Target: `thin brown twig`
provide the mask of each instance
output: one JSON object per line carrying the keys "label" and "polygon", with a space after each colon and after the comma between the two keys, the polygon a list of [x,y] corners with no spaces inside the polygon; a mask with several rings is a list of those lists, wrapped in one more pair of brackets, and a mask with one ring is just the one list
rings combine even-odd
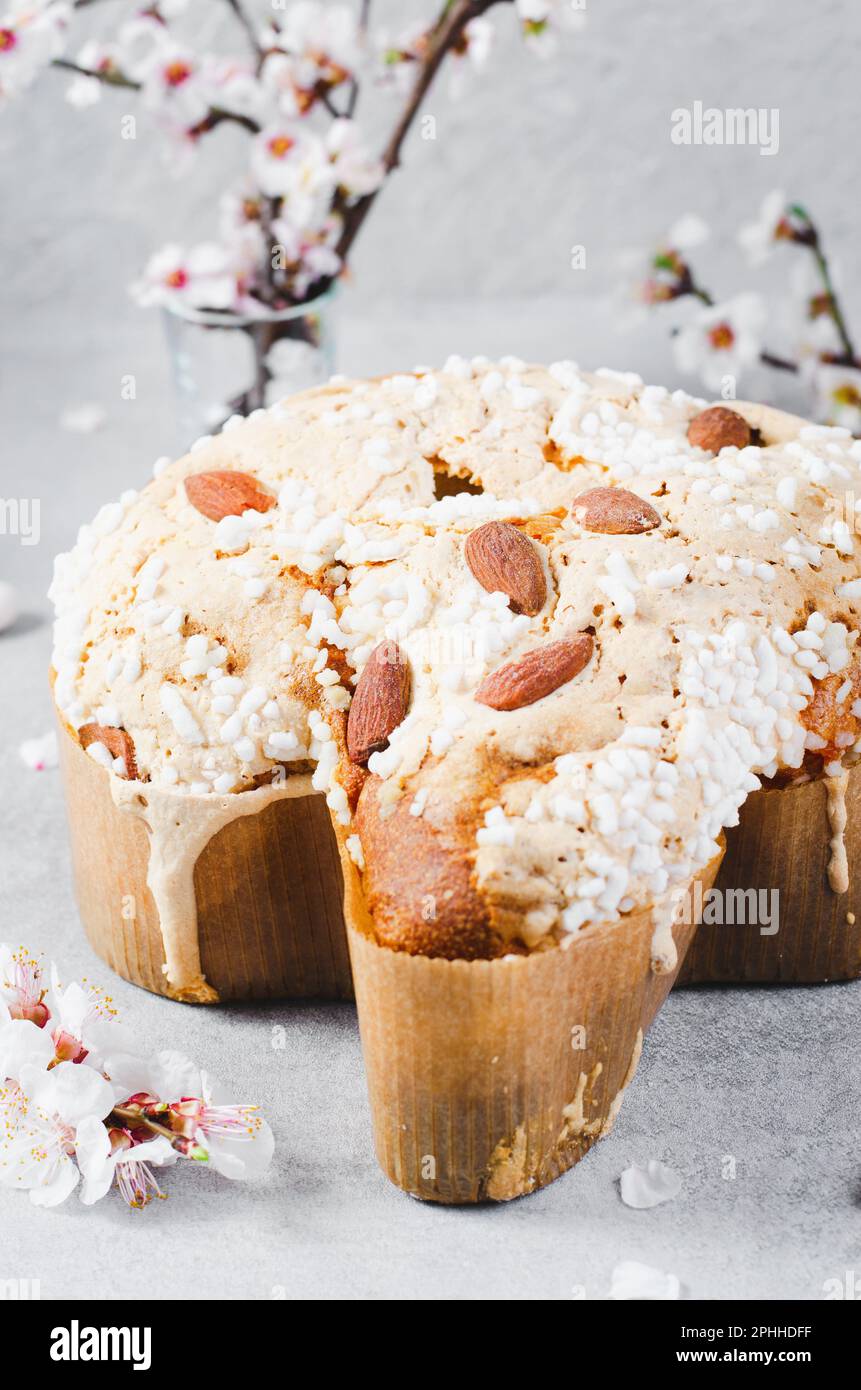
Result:
{"label": "thin brown twig", "polygon": [[115,1106],[108,1117],[108,1122],[115,1117],[122,1123],[117,1127],[126,1128],[146,1128],[154,1134],[167,1138],[172,1145],[177,1136],[172,1130],[134,1108]]}
{"label": "thin brown twig", "polygon": [[120,1121],[117,1127],[125,1129],[135,1129],[144,1128],[155,1136],[166,1138],[173,1149],[187,1157],[199,1159],[208,1157],[205,1150],[197,1143],[177,1133],[133,1106],[115,1106],[105,1122],[110,1126],[113,1120]]}
{"label": "thin brown twig", "polygon": [[763,364],[776,369],[796,373],[800,370],[799,364],[789,359],[782,357],[767,350],[763,350],[760,354],[760,360]]}
{"label": "thin brown twig", "polygon": [[[511,3],[511,0],[447,0],[430,34],[427,51],[420,63],[407,103],[383,153],[384,180],[399,165],[402,146],[423,99],[431,85],[446,55],[460,39],[466,26],[498,3]],[[359,198],[346,212],[342,234],[336,250],[344,262],[355,238],[383,185],[379,188]]]}
{"label": "thin brown twig", "polygon": [[[96,79],[106,85],[137,91],[141,90],[142,84],[113,69],[102,71],[87,68],[70,60],[59,58],[52,60],[51,66],[79,75]],[[95,0],[87,0],[87,3],[95,3]]]}
{"label": "thin brown twig", "polygon": [[792,211],[804,221],[804,232],[791,238],[809,248],[813,256],[823,284],[829,307],[829,312],[841,342],[846,365],[858,365],[858,360],[853,340],[849,330],[848,323],[832,280],[829,263],[822,246],[819,230],[805,210],[796,205]]}
{"label": "thin brown twig", "polygon": [[[358,28],[361,42],[364,47],[368,32],[370,13],[370,0],[361,0]],[[350,85],[350,89],[345,112],[346,118],[351,119],[354,115],[359,95],[360,87],[357,78],[353,75]]]}
{"label": "thin brown twig", "polygon": [[252,22],[246,13],[240,0],[226,0],[229,7],[233,12],[238,22],[244,31],[254,54],[259,63],[263,55],[263,49],[258,39]]}
{"label": "thin brown twig", "polygon": [[[141,91],[142,83],[128,77],[116,70],[108,69],[103,72],[95,69],[89,69],[72,61],[64,59],[54,59],[51,65],[56,68],[100,81],[104,85],[126,90]],[[219,107],[211,107],[207,114],[196,126],[192,127],[190,133],[194,135],[205,133],[226,122],[237,124],[252,134],[259,134],[260,125],[250,117]],[[89,4],[97,1],[89,0]]]}

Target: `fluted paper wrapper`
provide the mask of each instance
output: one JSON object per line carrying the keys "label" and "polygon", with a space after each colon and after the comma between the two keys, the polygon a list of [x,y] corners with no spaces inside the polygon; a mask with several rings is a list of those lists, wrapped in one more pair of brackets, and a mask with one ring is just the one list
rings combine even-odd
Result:
{"label": "fluted paper wrapper", "polygon": [[[598,1138],[609,1132],[638,1063],[645,1033],[673,983],[676,973],[656,974],[651,966],[653,927],[651,911],[633,913],[617,923],[582,931],[568,948],[488,961],[449,961],[399,953],[375,943],[356,867],[342,854],[346,890],[345,909],[377,1155],[384,1172],[398,1187],[419,1198],[454,1204],[515,1198],[545,1185],[577,1162]],[[688,947],[696,926],[684,923],[673,928],[680,961]],[[707,887],[714,880],[718,858],[700,875]]]}
{"label": "fluted paper wrapper", "polygon": [[[808,983],[854,979],[861,976],[861,766],[849,773],[845,797],[846,825],[843,836],[848,873],[848,890],[838,893],[830,886],[828,874],[833,827],[829,820],[827,783],[821,780],[754,792],[741,809],[739,826],[725,832],[728,847],[714,887],[722,892],[718,905],[724,921],[710,923],[708,908],[680,973],[680,984],[741,982]],[[777,908],[777,928],[761,920]],[[726,920],[730,916],[743,919],[740,925]],[[744,906],[741,893],[749,894]]]}
{"label": "fluted paper wrapper", "polygon": [[[59,743],[70,830],[76,896],[82,921],[93,949],[123,978],[158,994],[194,1002],[281,997],[351,998],[352,984],[342,914],[342,884],[336,843],[324,798],[307,787],[307,794],[272,800],[261,812],[229,821],[203,848],[194,866],[194,894],[197,909],[196,942],[205,988],[176,989],[167,977],[162,927],[146,878],[150,850],[148,832],[140,820],[117,809],[110,792],[111,774],[91,760],[61,721]],[[138,784],[141,795],[147,797],[147,784]]]}

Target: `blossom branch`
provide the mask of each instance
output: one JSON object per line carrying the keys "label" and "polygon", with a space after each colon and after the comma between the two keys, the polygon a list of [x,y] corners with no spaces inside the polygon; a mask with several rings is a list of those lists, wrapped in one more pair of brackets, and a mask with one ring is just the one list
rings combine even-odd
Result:
{"label": "blossom branch", "polygon": [[[116,69],[108,68],[103,70],[91,69],[69,60],[60,58],[52,60],[51,66],[88,78],[95,79],[104,85],[138,92],[143,88],[141,83],[128,77]],[[206,133],[226,122],[237,124],[252,134],[258,134],[261,126],[250,117],[215,106],[210,108],[206,116],[195,126],[190,129],[189,134],[195,136]],[[88,0],[90,4],[97,0]]]}
{"label": "blossom branch", "polygon": [[[497,3],[511,3],[511,0],[447,0],[429,36],[427,51],[421,62],[405,108],[383,153],[382,162],[386,177],[399,165],[402,146],[423,99],[431,85],[446,55],[459,42],[467,25],[490,9]],[[346,259],[353,242],[380,190],[376,189],[360,198],[348,209],[337,251],[342,260]]]}
{"label": "blossom branch", "polygon": [[[105,85],[136,91],[140,91],[142,86],[140,82],[127,77],[116,69],[108,68],[101,70],[91,69],[70,60],[60,58],[52,59],[51,66],[82,76],[95,79]],[[86,3],[96,3],[98,0],[85,0]]]}
{"label": "blossom branch", "polygon": [[209,1081],[188,1057],[174,1051],[149,1054],[122,1028],[116,1030],[117,1012],[110,997],[88,982],[63,984],[55,965],[48,967],[25,947],[0,944],[0,1095],[6,1099],[2,1130],[3,1180],[29,1192],[40,1207],[54,1207],[77,1189],[85,1206],[94,1204],[115,1188],[131,1207],[143,1207],[155,1196],[164,1197],[153,1171],[181,1157],[233,1178],[250,1178],[266,1170],[275,1144],[272,1133],[256,1105],[224,1103],[214,1098]]}
{"label": "blossom branch", "polygon": [[[670,249],[655,256],[654,268],[668,273],[673,277],[670,282],[647,282],[647,297],[651,303],[667,302],[686,297],[694,297],[707,307],[714,307],[717,302],[709,291],[697,281],[689,264],[681,258],[675,250]],[[797,363],[765,349],[759,353],[759,359],[762,363],[775,369],[796,373],[800,370]]]}
{"label": "blossom branch", "polygon": [[853,340],[850,334],[847,321],[834,286],[828,261],[823,249],[819,232],[811,217],[804,208],[796,204],[789,211],[803,223],[800,229],[789,227],[785,235],[791,240],[807,247],[811,250],[825,290],[829,312],[841,342],[844,354],[836,360],[844,365],[858,366],[859,362]]}

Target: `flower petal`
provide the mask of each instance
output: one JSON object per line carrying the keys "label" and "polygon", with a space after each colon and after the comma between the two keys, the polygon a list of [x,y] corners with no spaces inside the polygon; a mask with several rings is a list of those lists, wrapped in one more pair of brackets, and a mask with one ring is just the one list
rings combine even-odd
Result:
{"label": "flower petal", "polygon": [[247,1180],[260,1176],[269,1166],[274,1149],[274,1136],[267,1122],[261,1120],[255,1129],[253,1137],[233,1138],[200,1135],[200,1142],[208,1149],[210,1165],[223,1176],[233,1180]]}
{"label": "flower petal", "polygon": [[31,1079],[29,1092],[34,1102],[51,1115],[57,1115],[66,1125],[77,1126],[87,1115],[93,1115],[100,1121],[109,1114],[115,1102],[114,1092],[107,1080],[91,1067],[66,1061],[60,1063],[50,1071]]}
{"label": "flower petal", "polygon": [[58,1161],[48,1183],[30,1189],[30,1200],[33,1205],[43,1207],[52,1207],[60,1204],[73,1192],[79,1181],[80,1175],[77,1166],[69,1156],[63,1156]]}
{"label": "flower petal", "polygon": [[54,1043],[48,1032],[28,1020],[15,1019],[0,1028],[0,1079],[12,1078],[19,1081],[22,1068],[30,1066],[45,1070],[54,1058]]}

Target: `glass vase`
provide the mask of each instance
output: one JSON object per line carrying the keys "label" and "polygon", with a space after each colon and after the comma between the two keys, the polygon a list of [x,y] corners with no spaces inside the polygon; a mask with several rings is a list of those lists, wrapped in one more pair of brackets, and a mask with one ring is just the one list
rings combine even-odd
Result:
{"label": "glass vase", "polygon": [[334,371],[333,290],[312,300],[284,310],[237,314],[197,309],[177,303],[163,310],[183,445],[188,446],[199,436],[216,433],[231,415],[245,415],[296,392],[324,383]]}

